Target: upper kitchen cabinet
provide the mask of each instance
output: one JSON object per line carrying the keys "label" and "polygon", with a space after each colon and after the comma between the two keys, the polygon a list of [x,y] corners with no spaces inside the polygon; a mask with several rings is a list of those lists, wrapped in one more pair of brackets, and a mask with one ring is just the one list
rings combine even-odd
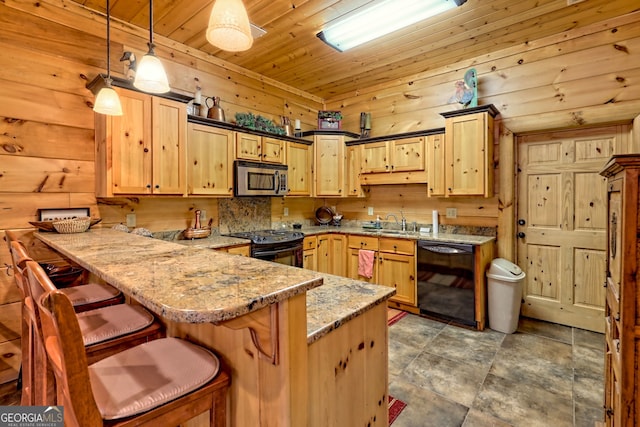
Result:
{"label": "upper kitchen cabinet", "polygon": [[236,158],[245,160],[284,164],[284,141],[274,138],[240,132],[236,132]]}
{"label": "upper kitchen cabinet", "polygon": [[123,110],[123,116],[95,115],[96,161],[96,196],[103,197],[132,194],[139,195],[184,195],[186,188],[185,159],[186,127],[187,119],[186,104],[180,102],[120,88],[115,88],[120,97]]}
{"label": "upper kitchen cabinet", "polygon": [[445,177],[445,196],[476,196],[491,197],[493,193],[493,141],[494,119],[499,112],[492,104],[488,105],[442,113],[445,118],[445,165],[444,169]]}
{"label": "upper kitchen cabinet", "polygon": [[286,156],[288,168],[288,185],[289,189],[288,196],[311,196],[312,188],[312,176],[313,146],[309,144],[305,144],[288,141],[286,144],[287,149]]}
{"label": "upper kitchen cabinet", "polygon": [[194,123],[189,123],[188,128],[187,151],[187,194],[192,195],[198,195],[232,197],[233,193],[233,131]]}
{"label": "upper kitchen cabinet", "polygon": [[444,148],[445,138],[444,134],[429,135],[426,140],[427,164],[427,181],[428,185],[427,190],[429,196],[445,196],[445,155]]}
{"label": "upper kitchen cabinet", "polygon": [[398,139],[367,143],[362,145],[362,170],[361,181],[363,185],[389,184],[426,183],[425,162],[425,136],[415,136]]}
{"label": "upper kitchen cabinet", "polygon": [[361,191],[351,184],[360,171],[360,167],[355,165],[360,157],[350,153],[352,156],[350,161],[347,156],[348,150],[345,143],[349,139],[355,135],[348,132],[317,132],[313,131],[314,141],[314,196],[319,197],[338,197],[361,196]]}
{"label": "upper kitchen cabinet", "polygon": [[347,189],[349,197],[364,197],[364,194],[362,186],[360,182],[361,172],[361,157],[362,151],[360,145],[346,146],[347,154]]}

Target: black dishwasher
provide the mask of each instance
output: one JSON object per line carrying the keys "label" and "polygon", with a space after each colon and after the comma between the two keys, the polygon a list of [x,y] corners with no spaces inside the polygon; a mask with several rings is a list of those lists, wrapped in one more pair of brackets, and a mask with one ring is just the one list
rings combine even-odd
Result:
{"label": "black dishwasher", "polygon": [[417,286],[418,304],[421,314],[476,327],[475,312],[475,293],[473,245],[420,240],[417,244],[418,249],[417,268],[417,274],[418,282]]}

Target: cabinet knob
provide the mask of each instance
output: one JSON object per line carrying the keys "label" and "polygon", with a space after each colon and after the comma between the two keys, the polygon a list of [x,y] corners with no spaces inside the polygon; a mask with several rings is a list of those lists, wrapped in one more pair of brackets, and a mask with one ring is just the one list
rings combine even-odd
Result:
{"label": "cabinet knob", "polygon": [[449,192],[452,192],[452,188],[450,186],[448,189]]}
{"label": "cabinet knob", "polygon": [[146,188],[150,189],[148,188],[151,188],[151,186],[152,185],[148,184],[147,183]]}
{"label": "cabinet knob", "polygon": [[527,235],[523,232],[518,232],[517,235],[518,238],[525,238],[526,236]]}
{"label": "cabinet knob", "polygon": [[148,148],[144,148],[143,152],[144,151],[146,153],[150,152],[149,151],[149,149]]}
{"label": "cabinet knob", "polygon": [[519,219],[518,221],[518,225],[523,226],[527,223],[526,222],[524,219]]}
{"label": "cabinet knob", "polygon": [[160,186],[156,184],[155,187],[157,189],[159,189]]}

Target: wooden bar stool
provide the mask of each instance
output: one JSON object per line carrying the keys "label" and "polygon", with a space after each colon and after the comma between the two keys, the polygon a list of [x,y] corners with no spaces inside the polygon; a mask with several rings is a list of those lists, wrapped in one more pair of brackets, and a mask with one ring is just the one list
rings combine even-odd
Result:
{"label": "wooden bar stool", "polygon": [[[81,285],[64,288],[72,302],[76,312],[80,312],[116,304],[120,304],[124,302],[124,295],[117,289],[107,284],[97,283],[86,283]],[[9,245],[14,241],[21,244],[25,252],[28,256],[28,251],[24,245],[19,239],[15,233],[9,230],[5,230],[5,235]]]}
{"label": "wooden bar stool", "polygon": [[[67,296],[57,289],[44,294],[38,302],[39,310],[42,315],[42,330],[47,353],[55,374],[59,403],[64,405],[65,427],[177,425],[209,410],[211,426],[226,427],[226,401],[230,381],[228,373],[214,354],[207,349],[178,338],[163,338],[131,348],[88,366],[77,318]],[[27,269],[30,276],[37,274],[36,263],[28,262]]]}
{"label": "wooden bar stool", "polygon": [[[138,305],[118,304],[76,314],[79,324],[88,361],[92,363],[130,347],[166,336],[163,326],[149,311]],[[45,293],[56,289],[42,268],[27,256],[23,246],[20,242],[11,242],[11,252],[14,262],[16,279],[22,282],[26,295],[26,306],[31,325],[32,336],[29,340],[28,363],[23,364],[23,370],[28,373],[34,404],[43,405],[53,404],[55,397],[52,384],[52,377],[43,345],[39,340],[40,314],[34,302]],[[36,264],[37,272],[32,279],[25,274],[26,264]]]}

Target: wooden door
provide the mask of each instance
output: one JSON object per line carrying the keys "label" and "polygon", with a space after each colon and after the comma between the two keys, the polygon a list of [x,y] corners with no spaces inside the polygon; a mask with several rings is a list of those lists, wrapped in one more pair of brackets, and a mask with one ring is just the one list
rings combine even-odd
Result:
{"label": "wooden door", "polygon": [[372,273],[372,277],[370,278],[365,277],[358,274],[359,259],[359,255],[360,249],[348,248],[347,271],[347,277],[351,278],[351,279],[363,281],[371,283],[376,284],[378,279],[377,274],[378,270],[377,253],[374,256],[374,261]]}
{"label": "wooden door", "polygon": [[112,116],[112,157],[113,179],[112,184],[113,194],[151,194],[152,188],[152,169],[151,100],[151,96],[134,91],[118,90],[123,110],[123,116]]}
{"label": "wooden door", "polygon": [[345,171],[345,148],[343,136],[331,135],[315,135],[314,146],[315,152],[314,156],[315,168],[315,196],[343,196],[343,192]]}
{"label": "wooden door", "polygon": [[379,280],[379,284],[396,288],[396,294],[391,299],[398,302],[414,306],[416,305],[416,296],[417,292],[415,278],[415,259],[413,255],[405,255],[379,252],[379,266],[378,270]]}
{"label": "wooden door", "polygon": [[284,141],[274,138],[267,137],[263,137],[262,146],[262,160],[263,162],[283,164],[284,162]]}
{"label": "wooden door", "polygon": [[517,262],[526,274],[523,286],[522,314],[529,317],[600,332],[604,331],[603,315],[605,300],[605,287],[607,207],[606,179],[597,173],[614,152],[619,136],[612,128],[601,130],[571,131],[520,137],[518,151],[518,256]]}
{"label": "wooden door", "polygon": [[258,161],[262,160],[262,137],[255,135],[238,132],[236,134],[236,158],[241,159],[254,161]]}
{"label": "wooden door", "polygon": [[389,156],[388,145],[386,141],[364,144],[362,148],[362,173],[376,173],[389,171]]}
{"label": "wooden door", "polygon": [[292,142],[287,142],[288,183],[289,191],[287,195],[292,196],[311,196],[312,156],[313,158],[312,146],[304,144]]}
{"label": "wooden door", "polygon": [[314,250],[307,250],[303,251],[303,268],[311,270],[317,271],[317,253],[316,249],[312,249]]}
{"label": "wooden door", "polygon": [[224,196],[233,196],[233,148],[231,131],[208,126],[190,123],[189,125],[187,157],[188,193],[195,195]]}
{"label": "wooden door", "polygon": [[184,195],[186,187],[185,160],[186,140],[186,129],[187,119],[186,104],[159,97],[152,97],[152,148],[153,160],[152,169],[153,183],[152,194],[165,194]]}
{"label": "wooden door", "polygon": [[347,245],[347,240],[345,235],[332,234],[330,240],[330,253],[329,255],[331,267],[329,273],[343,277],[347,277],[346,251]]}
{"label": "wooden door", "polygon": [[327,234],[317,236],[317,242],[316,263],[317,271],[323,273],[331,273],[330,252],[330,236],[331,235]]}
{"label": "wooden door", "polygon": [[428,196],[445,196],[445,163],[444,140],[444,135],[442,134],[428,135],[426,140],[427,160],[427,172]]}
{"label": "wooden door", "polygon": [[425,168],[425,142],[424,137],[416,137],[392,141],[390,149],[392,158],[392,164],[391,168],[392,172],[423,171]]}

